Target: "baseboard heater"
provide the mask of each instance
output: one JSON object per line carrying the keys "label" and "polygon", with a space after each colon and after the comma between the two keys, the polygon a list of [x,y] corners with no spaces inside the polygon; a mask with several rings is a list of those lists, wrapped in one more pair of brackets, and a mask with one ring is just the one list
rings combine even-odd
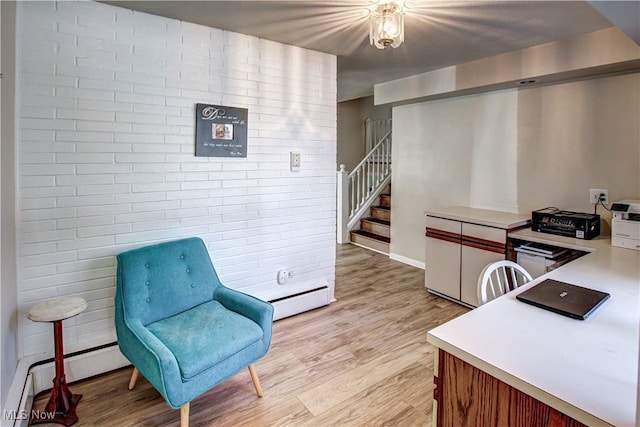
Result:
{"label": "baseboard heater", "polygon": [[328,305],[330,303],[329,286],[322,286],[317,288],[268,301],[274,306],[274,320],[280,319],[314,309],[319,307]]}

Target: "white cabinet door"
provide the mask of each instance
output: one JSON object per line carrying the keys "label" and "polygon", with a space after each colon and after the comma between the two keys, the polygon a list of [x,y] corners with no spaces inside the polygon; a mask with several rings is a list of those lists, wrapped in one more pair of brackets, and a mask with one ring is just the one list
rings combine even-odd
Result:
{"label": "white cabinet door", "polygon": [[477,289],[477,284],[479,276],[484,267],[489,264],[497,261],[505,259],[505,255],[498,253],[462,245],[462,249],[461,292],[461,301],[476,307],[478,306]]}
{"label": "white cabinet door", "polygon": [[455,299],[460,299],[460,255],[461,247],[460,242],[461,222],[437,218],[427,217],[427,227],[434,230],[434,236],[437,235],[437,231],[443,232],[443,236],[437,237],[426,237],[425,263],[425,284],[428,289],[435,291]]}
{"label": "white cabinet door", "polygon": [[461,247],[460,243],[455,243],[438,239],[427,237],[426,247],[425,284],[427,288],[441,293],[455,299],[460,299],[460,255]]}

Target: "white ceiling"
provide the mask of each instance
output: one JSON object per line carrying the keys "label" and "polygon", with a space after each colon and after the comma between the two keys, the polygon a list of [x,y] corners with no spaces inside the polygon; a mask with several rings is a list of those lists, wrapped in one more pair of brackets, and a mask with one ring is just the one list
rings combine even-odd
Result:
{"label": "white ceiling", "polygon": [[367,20],[369,0],[315,1],[311,0],[267,1],[103,1],[110,4],[167,17],[246,34],[337,55],[338,71],[338,101],[372,95],[374,84],[557,40],[564,39],[610,27],[611,23],[586,1],[482,1],[408,0],[405,21],[405,43],[397,49],[379,50],[369,45]]}

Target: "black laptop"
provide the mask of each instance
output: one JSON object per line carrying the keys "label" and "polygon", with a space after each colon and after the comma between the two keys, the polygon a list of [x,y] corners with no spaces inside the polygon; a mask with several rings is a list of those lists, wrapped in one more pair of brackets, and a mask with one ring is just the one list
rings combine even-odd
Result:
{"label": "black laptop", "polygon": [[610,294],[603,292],[574,285],[551,279],[547,279],[517,295],[516,298],[521,301],[562,315],[581,320],[585,319],[594,311],[606,300],[610,297]]}

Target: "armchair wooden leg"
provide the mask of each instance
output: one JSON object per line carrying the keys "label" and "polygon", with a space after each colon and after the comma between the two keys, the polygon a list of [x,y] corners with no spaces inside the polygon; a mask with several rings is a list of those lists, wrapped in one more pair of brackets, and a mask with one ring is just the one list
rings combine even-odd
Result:
{"label": "armchair wooden leg", "polygon": [[138,369],[134,367],[132,374],[132,375],[129,382],[128,389],[131,390],[134,388],[139,375],[139,371]]}
{"label": "armchair wooden leg", "polygon": [[261,386],[255,368],[253,364],[252,364],[248,366],[248,368],[258,396],[261,397],[263,395]]}
{"label": "armchair wooden leg", "polygon": [[189,402],[185,404],[180,408],[180,427],[188,427],[189,425],[189,412],[190,404]]}

